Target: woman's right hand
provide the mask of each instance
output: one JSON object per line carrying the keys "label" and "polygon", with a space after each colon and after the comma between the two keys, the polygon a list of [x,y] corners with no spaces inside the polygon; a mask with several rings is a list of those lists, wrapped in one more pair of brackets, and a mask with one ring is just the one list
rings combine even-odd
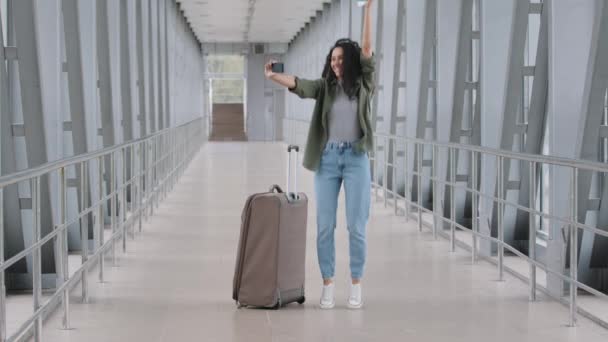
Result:
{"label": "woman's right hand", "polygon": [[271,60],[265,64],[265,75],[267,79],[271,79],[276,73],[272,71],[272,64],[277,62],[275,60]]}
{"label": "woman's right hand", "polygon": [[272,71],[272,64],[278,62],[275,60],[269,60],[265,65],[264,70],[266,78],[271,80],[277,83],[290,89],[296,87],[295,77],[293,76],[282,73],[276,73]]}

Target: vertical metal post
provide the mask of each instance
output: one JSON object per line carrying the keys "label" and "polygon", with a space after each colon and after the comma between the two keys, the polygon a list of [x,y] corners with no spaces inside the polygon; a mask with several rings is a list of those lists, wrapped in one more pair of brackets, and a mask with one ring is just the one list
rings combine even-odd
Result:
{"label": "vertical metal post", "polygon": [[578,169],[573,167],[571,183],[571,200],[570,205],[572,209],[571,216],[571,220],[573,223],[570,227],[570,279],[570,314],[569,325],[572,327],[576,326],[577,316],[577,294],[578,286],[576,283],[578,280],[578,266],[577,262],[578,248],[578,226],[577,228],[578,220],[577,216],[578,214],[578,209],[577,205],[578,201]]}
{"label": "vertical metal post", "polygon": [[116,244],[115,240],[116,226],[117,225],[116,218],[116,206],[117,202],[116,197],[116,183],[115,160],[115,154],[113,151],[110,155],[110,187],[111,209],[111,229],[112,235],[111,240],[112,252],[112,258],[113,266],[117,266],[116,253]]}
{"label": "vertical metal post", "polygon": [[[177,133],[173,136],[175,136],[173,143],[174,144],[173,149],[173,161],[175,166],[173,169],[173,176],[175,180],[175,185],[177,185],[177,181],[179,178],[177,172],[177,171],[179,167],[179,139],[180,135]],[[373,162],[377,162],[376,160]]]}
{"label": "vertical metal post", "polygon": [[164,183],[165,175],[164,164],[165,160],[164,147],[164,138],[165,140],[164,134],[160,134],[158,138],[158,150],[159,158],[158,156],[159,190],[159,194],[157,202],[157,208],[159,207],[159,203],[164,197]]}
{"label": "vertical metal post", "polygon": [[123,253],[126,253],[126,227],[127,205],[126,200],[127,178],[128,176],[126,171],[127,159],[126,148],[121,148],[120,150],[122,163],[121,174],[122,172],[120,191],[120,226],[122,237],[122,247]]}
{"label": "vertical metal post", "polygon": [[444,221],[440,220],[438,215],[441,215],[438,202],[439,202],[438,198],[439,194],[438,177],[437,169],[438,169],[438,145],[432,145],[432,178],[433,178],[431,182],[432,186],[433,206],[433,235],[434,239],[438,239],[437,238],[438,225]]}
{"label": "vertical metal post", "polygon": [[[80,227],[81,229],[81,258],[83,266],[87,262],[88,256],[88,223],[87,214],[81,213]],[[81,204],[82,212],[87,209],[86,197],[87,197],[86,191],[87,187],[87,162],[81,162],[80,166]],[[87,303],[88,301],[88,271],[86,267],[83,267],[81,275],[82,297],[82,302]]]}
{"label": "vertical metal post", "polygon": [[393,162],[392,173],[392,184],[394,211],[395,215],[398,215],[398,200],[397,175],[397,162],[396,164],[397,156],[397,142],[398,142],[396,138],[394,138],[393,143],[394,148],[393,149],[393,154],[392,158]]}
{"label": "vertical metal post", "polygon": [[162,200],[163,196],[163,182],[164,178],[163,165],[163,135],[162,133],[158,135],[157,146],[157,151],[158,155],[157,160],[158,187],[158,195],[156,201],[156,206],[158,209],[160,200]]}
{"label": "vertical metal post", "polygon": [[151,139],[151,164],[150,169],[152,181],[151,179],[151,186],[149,196],[150,216],[154,215],[154,204],[156,187],[157,183],[156,170],[156,162],[157,158],[156,151],[156,137],[152,137]]}
{"label": "vertical metal post", "polygon": [[182,131],[180,128],[180,132],[177,138],[176,149],[175,147],[176,159],[176,176],[179,180],[180,176],[179,171],[180,171],[181,161],[182,160],[181,155],[181,146],[183,137],[182,136]]}
{"label": "vertical metal post", "polygon": [[143,184],[143,175],[142,171],[144,166],[143,159],[144,156],[142,148],[142,142],[138,143],[137,144],[138,156],[137,161],[138,159],[137,166],[138,187],[137,196],[137,201],[138,217],[139,231],[141,234],[142,230],[142,217],[143,213],[142,202],[142,197],[144,189]]}
{"label": "vertical metal post", "polygon": [[176,157],[176,177],[178,178],[180,177],[179,173],[181,162],[181,146],[183,137],[182,136],[182,131],[180,128],[179,136],[178,134],[175,151]]}
{"label": "vertical metal post", "polygon": [[165,198],[166,191],[165,190],[166,183],[165,180],[165,166],[166,168],[165,162],[166,164],[165,153],[165,133],[163,132],[159,138],[160,142],[159,144],[160,146],[159,151],[160,149],[160,165],[159,163],[161,178],[161,183],[160,198],[161,200]]}
{"label": "vertical metal post", "polygon": [[[62,254],[62,265],[61,263],[62,271],[63,283],[66,283],[69,279],[68,241],[68,227],[66,226],[67,220],[67,187],[66,172],[64,166],[60,170],[60,198],[61,214],[62,233],[60,234],[62,241],[60,254]],[[62,294],[63,320],[63,329],[66,330],[70,329],[69,322],[70,322],[69,309],[70,300],[69,295],[69,288],[65,287]]]}
{"label": "vertical metal post", "polygon": [[109,26],[108,21],[108,5],[106,0],[96,0],[96,16],[95,20],[96,26],[96,48],[98,84],[99,104],[99,109],[102,119],[103,147],[109,147],[115,145],[114,114],[112,90],[111,68]]}
{"label": "vertical metal post", "polygon": [[417,159],[416,157],[417,164],[417,191],[418,213],[418,227],[419,231],[422,231],[422,174],[422,157],[423,147],[421,143],[416,143],[417,151]]}
{"label": "vertical metal post", "polygon": [[149,197],[151,182],[149,175],[149,161],[150,157],[149,148],[149,138],[143,141],[143,171],[142,171],[145,184],[144,193],[142,194],[143,198],[143,202],[145,202],[142,209],[143,211],[145,222],[149,221],[148,220],[148,212],[147,208],[149,201]]}
{"label": "vertical metal post", "polygon": [[172,191],[175,184],[174,174],[173,170],[174,160],[174,153],[173,155],[175,140],[175,136],[173,131],[171,131],[170,135],[169,148],[168,146],[169,160],[170,184],[169,191]]}
{"label": "vertical metal post", "polygon": [[168,131],[163,134],[162,152],[163,150],[163,199],[166,198],[168,192],[168,188],[167,187],[169,183],[168,182],[168,151],[167,145],[168,143]]}
{"label": "vertical metal post", "polygon": [[[63,248],[63,229],[67,229],[65,227],[60,220],[55,226],[54,224],[53,233],[57,234],[53,238],[54,249],[55,263],[55,267],[57,279],[56,283],[58,287],[64,284],[63,281],[63,252],[62,254]],[[58,176],[61,177],[62,167],[58,171]],[[59,200],[61,201],[61,188],[58,194],[60,196]],[[58,219],[61,220],[61,211],[60,211]],[[4,342],[4,339],[0,338],[0,341]],[[61,182],[61,179],[58,181]],[[61,203],[58,204],[61,205]],[[1,209],[1,203],[0,206]]]}
{"label": "vertical metal post", "polygon": [[529,177],[530,181],[529,196],[530,209],[529,218],[529,257],[531,261],[529,265],[529,291],[530,289],[529,297],[530,301],[536,301],[536,265],[532,262],[536,260],[536,216],[535,212],[536,204],[536,162],[529,162]]}
{"label": "vertical metal post", "polygon": [[298,195],[298,187],[297,183],[298,175],[298,153],[297,153],[294,159],[294,192],[295,198],[299,198]]}
{"label": "vertical metal post", "polygon": [[[33,268],[32,277],[33,275],[33,311],[36,312],[41,306],[42,293],[41,292],[42,285],[41,254],[41,246],[37,246],[32,252]],[[41,238],[40,201],[40,177],[31,178],[31,193],[33,208],[32,212],[33,216],[34,238],[34,244],[38,244]],[[41,341],[42,327],[42,316],[39,316],[34,323],[34,341],[38,342]]]}
{"label": "vertical metal post", "polygon": [[146,209],[147,213],[146,219],[148,220],[151,215],[153,215],[153,209],[151,204],[152,202],[154,187],[153,163],[154,159],[152,141],[153,143],[153,138],[147,139],[147,147],[148,157],[147,162],[149,185],[146,198]]}
{"label": "vertical metal post", "polygon": [[383,175],[384,201],[384,205],[385,209],[387,207],[388,193],[388,173],[389,163],[388,165],[389,159],[389,154],[390,138],[386,136],[385,140],[384,153],[384,164]]}
{"label": "vertical metal post", "polygon": [[144,210],[144,217],[147,222],[148,217],[147,206],[149,202],[148,200],[150,196],[151,181],[150,172],[150,161],[151,157],[149,145],[149,139],[146,139],[143,143],[142,150],[143,148],[144,157],[142,167],[143,176],[145,183],[145,190],[142,194],[143,198],[143,203],[145,203],[143,210]]}
{"label": "vertical metal post", "polygon": [[155,160],[154,147],[154,139],[153,137],[149,139],[149,144],[150,156],[149,161],[150,183],[150,190],[148,194],[148,204],[150,211],[150,216],[152,216],[154,212],[153,204],[154,194],[156,183],[156,179],[154,173],[154,165]]}
{"label": "vertical metal post", "polygon": [[373,172],[375,180],[375,188],[374,190],[375,194],[376,202],[379,201],[379,181],[380,179],[378,169],[379,149],[378,142],[378,138],[376,134],[374,137],[375,142],[374,143],[374,153]]}
{"label": "vertical metal post", "polygon": [[504,157],[498,156],[498,204],[498,242],[497,247],[498,259],[499,281],[503,281],[504,271],[504,229],[504,208],[503,201],[505,197],[504,194]]}
{"label": "vertical metal post", "polygon": [[409,217],[411,205],[411,192],[409,184],[408,169],[408,145],[407,140],[404,140],[404,173],[405,195],[405,214],[406,222],[409,221]]}
{"label": "vertical metal post", "polygon": [[[103,200],[104,196],[103,187],[103,166],[104,158],[102,155],[98,160],[98,175],[99,179],[98,183],[99,199],[100,202],[99,207],[99,221],[98,230],[99,228],[97,245],[100,250],[103,247],[104,243],[104,215],[103,217],[104,209],[104,205],[105,201]],[[99,258],[99,282],[104,282],[105,252],[101,251]]]}
{"label": "vertical metal post", "polygon": [[157,178],[157,190],[155,198],[156,209],[160,208],[159,207],[160,201],[162,194],[162,161],[161,138],[160,133],[156,138],[155,146],[156,148],[156,160],[155,167]]}
{"label": "vertical metal post", "polygon": [[149,94],[149,105],[148,109],[150,117],[150,132],[155,133],[160,127],[160,121],[157,125],[156,101],[157,95],[155,77],[155,69],[154,56],[155,54],[153,42],[154,34],[153,29],[155,28],[152,11],[153,5],[153,0],[148,0],[148,9],[147,13],[148,19],[148,28],[147,32],[148,44],[148,64],[149,70],[148,74]]}
{"label": "vertical metal post", "polygon": [[175,152],[176,137],[175,132],[172,132],[171,135],[170,157],[170,166],[172,173],[172,180],[171,191],[172,191],[175,184],[175,177],[173,177],[174,173],[175,157],[175,155],[174,150]]}
{"label": "vertical metal post", "polygon": [[287,172],[286,177],[285,190],[287,193],[287,198],[290,198],[290,193],[291,187],[290,183],[291,167],[292,162],[291,161],[291,150],[288,150],[288,157],[286,158],[287,166]]}
{"label": "vertical metal post", "polygon": [[161,178],[159,170],[160,152],[158,146],[158,142],[160,135],[158,135],[153,138],[154,158],[154,162],[153,166],[155,178],[155,185],[153,195],[153,199],[152,203],[156,210],[158,207],[158,203],[157,205],[159,195]]}
{"label": "vertical metal post", "polygon": [[[98,251],[99,247],[100,234],[99,227],[101,223],[102,216],[100,215],[102,206],[101,201],[94,205],[96,202],[93,196],[93,188],[96,184],[90,184],[90,200],[92,223],[93,240],[91,254],[94,254]],[[96,158],[97,165],[97,169],[92,168],[91,172],[97,170],[98,175],[100,166],[99,162],[99,158]],[[101,179],[97,183],[98,187]]]}
{"label": "vertical metal post", "polygon": [[170,132],[167,132],[166,136],[165,149],[165,170],[166,184],[167,184],[165,188],[165,198],[167,197],[169,192],[171,191],[170,166],[170,154],[171,136]]}
{"label": "vertical metal post", "polygon": [[472,202],[471,214],[472,222],[472,263],[475,263],[477,259],[478,248],[477,245],[477,237],[476,233],[479,231],[478,226],[478,194],[476,193],[477,189],[478,180],[477,167],[477,160],[476,151],[471,151],[472,158],[471,162],[472,188],[472,196],[471,194]]}
{"label": "vertical metal post", "polygon": [[[129,147],[131,149],[130,156],[130,168],[131,172],[129,172],[130,180],[129,178],[130,186],[130,195],[131,215],[134,216],[137,208],[135,199],[136,195],[139,190],[137,182],[137,177],[135,176],[136,172],[135,170],[136,164],[136,145],[134,144]],[[133,220],[131,222],[131,228],[132,238],[135,239],[135,224]]]}
{"label": "vertical metal post", "polygon": [[456,240],[455,235],[455,223],[456,219],[455,208],[455,203],[456,181],[456,164],[455,160],[456,152],[455,148],[449,148],[450,156],[450,239],[451,251],[455,253],[455,244]]}
{"label": "vertical metal post", "polygon": [[174,169],[175,171],[175,162],[176,158],[175,157],[175,153],[176,137],[175,132],[172,132],[171,136],[171,140],[170,155],[171,153],[170,164],[172,169],[171,172],[172,172],[171,179],[172,177],[171,191],[173,190],[176,183],[176,179]]}
{"label": "vertical metal post", "polygon": [[160,198],[162,194],[161,192],[162,176],[161,164],[162,160],[162,152],[160,146],[161,135],[160,134],[155,137],[154,141],[155,151],[155,166],[154,164],[156,177],[155,199],[154,203],[157,210],[158,208],[158,203]]}
{"label": "vertical metal post", "polygon": [[[6,301],[5,276],[5,272],[3,269],[0,273],[0,341],[4,342],[6,339]],[[4,189],[0,186],[0,265],[4,265],[4,224],[3,193]]]}
{"label": "vertical metal post", "polygon": [[147,127],[147,115],[145,112],[146,103],[145,78],[144,57],[143,44],[144,39],[143,32],[144,27],[143,22],[143,15],[142,2],[145,0],[136,0],[135,10],[136,12],[135,18],[136,36],[136,58],[138,62],[137,71],[137,87],[139,110],[138,121],[139,119],[139,137],[146,137]]}

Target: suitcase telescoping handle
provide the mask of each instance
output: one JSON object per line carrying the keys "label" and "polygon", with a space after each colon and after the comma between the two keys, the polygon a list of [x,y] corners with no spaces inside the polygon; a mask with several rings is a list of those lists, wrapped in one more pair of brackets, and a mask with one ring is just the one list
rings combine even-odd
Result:
{"label": "suitcase telescoping handle", "polygon": [[[288,155],[287,181],[286,193],[289,200],[295,200],[299,199],[297,191],[297,165],[299,149],[299,146],[295,145],[289,145],[287,149]],[[294,174],[293,181],[294,185],[292,190],[291,186],[291,178],[292,156],[292,150],[295,150],[295,159]]]}

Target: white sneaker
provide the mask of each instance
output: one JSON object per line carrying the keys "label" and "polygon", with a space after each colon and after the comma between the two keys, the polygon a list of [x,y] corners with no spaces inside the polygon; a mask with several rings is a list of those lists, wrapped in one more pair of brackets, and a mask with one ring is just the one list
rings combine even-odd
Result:
{"label": "white sneaker", "polygon": [[363,303],[362,300],[361,285],[360,283],[358,284],[351,284],[350,289],[350,295],[347,304],[348,308],[353,309],[358,309],[362,307]]}
{"label": "white sneaker", "polygon": [[320,301],[320,308],[323,309],[331,309],[335,306],[334,289],[334,283],[332,283],[328,285],[324,285],[322,289],[322,293]]}

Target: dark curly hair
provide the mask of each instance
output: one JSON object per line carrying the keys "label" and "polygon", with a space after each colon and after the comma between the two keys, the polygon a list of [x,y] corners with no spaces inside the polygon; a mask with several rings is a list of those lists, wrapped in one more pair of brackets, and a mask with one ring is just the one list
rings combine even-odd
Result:
{"label": "dark curly hair", "polygon": [[358,43],[347,38],[337,40],[330,50],[326,58],[326,62],[322,73],[322,77],[331,82],[337,79],[335,74],[331,67],[331,59],[333,51],[336,47],[341,47],[343,50],[343,73],[342,77],[343,83],[342,85],[345,92],[350,99],[354,98],[357,96],[356,92],[357,90],[355,86],[358,79],[362,74],[360,57],[361,49]]}

